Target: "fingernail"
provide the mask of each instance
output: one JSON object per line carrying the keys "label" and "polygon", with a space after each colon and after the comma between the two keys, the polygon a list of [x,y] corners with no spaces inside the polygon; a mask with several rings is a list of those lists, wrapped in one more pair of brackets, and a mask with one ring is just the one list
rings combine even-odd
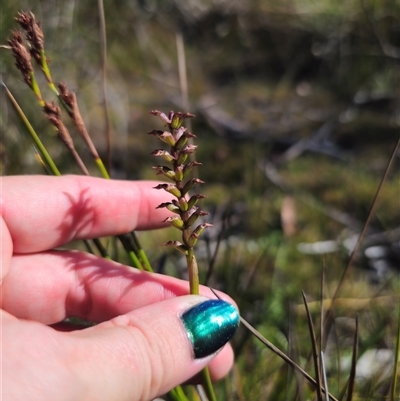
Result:
{"label": "fingernail", "polygon": [[183,313],[181,318],[186,329],[193,346],[194,354],[195,359],[203,358],[212,354],[218,350],[232,338],[236,331],[239,325],[239,313],[233,305],[221,300],[209,300],[196,305]]}

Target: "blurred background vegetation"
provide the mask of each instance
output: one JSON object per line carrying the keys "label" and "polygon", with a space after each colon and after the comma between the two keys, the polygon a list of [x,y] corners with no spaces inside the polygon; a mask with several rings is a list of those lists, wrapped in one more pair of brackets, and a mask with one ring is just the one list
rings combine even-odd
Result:
{"label": "blurred background vegetation", "polygon": [[[242,316],[311,373],[310,354],[311,347],[300,290],[304,290],[313,308],[315,326],[319,323],[322,270],[325,274],[324,295],[328,300],[335,291],[367,216],[377,189],[399,136],[400,30],[400,3],[396,0],[351,0],[344,2],[329,0],[228,0],[143,0],[131,1],[105,2],[107,45],[107,90],[112,132],[112,177],[127,179],[153,179],[151,150],[159,144],[145,133],[162,128],[158,120],[147,114],[150,109],[190,111],[197,116],[191,122],[198,147],[197,160],[203,163],[197,174],[207,183],[201,190],[207,197],[204,204],[214,227],[198,248],[204,281],[211,265],[209,284],[230,294],[239,303]],[[338,295],[342,302],[335,310],[335,323],[326,335],[326,355],[330,391],[338,397],[349,375],[349,356],[357,313],[360,319],[359,370],[355,399],[385,400],[393,380],[394,350],[398,320],[400,285],[400,207],[399,154],[398,150],[362,245]],[[17,28],[14,18],[19,10],[32,10],[43,26],[46,52],[54,80],[67,82],[70,89],[75,91],[88,129],[99,151],[106,158],[105,119],[102,102],[101,45],[97,2],[1,0],[0,44],[5,45],[12,29]],[[219,399],[234,400],[312,400],[312,390],[277,357],[242,329],[234,339],[237,361],[233,374],[217,388]],[[63,173],[79,173],[17,71],[10,50],[0,48],[1,77],[17,99]],[[1,96],[0,135],[2,175],[42,173],[26,133],[2,91]],[[176,234],[168,230],[140,235],[145,247],[158,270],[171,274],[184,275],[179,257],[159,246]],[[178,60],[186,62],[188,93],[183,90]],[[76,145],[88,166],[93,162],[77,138]],[[56,100],[43,80],[39,81],[47,101]],[[94,165],[88,169],[96,175]]]}

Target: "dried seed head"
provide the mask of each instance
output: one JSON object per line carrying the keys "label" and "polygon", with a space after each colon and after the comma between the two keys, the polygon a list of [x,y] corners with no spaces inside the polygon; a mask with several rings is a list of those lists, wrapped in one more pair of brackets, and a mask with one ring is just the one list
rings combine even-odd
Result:
{"label": "dried seed head", "polygon": [[31,54],[36,60],[40,65],[41,61],[41,53],[44,48],[44,35],[41,26],[40,22],[36,22],[35,16],[32,12],[28,12],[20,11],[15,19],[26,32],[26,38],[31,45]]}
{"label": "dried seed head", "polygon": [[32,88],[32,79],[31,75],[33,71],[33,68],[31,60],[31,56],[24,44],[22,38],[21,32],[16,30],[12,32],[12,38],[7,40],[9,45],[10,45],[13,55],[15,59],[15,63],[17,67],[21,72],[23,76],[24,80],[29,87]]}
{"label": "dried seed head", "polygon": [[45,106],[44,104],[43,109],[45,113],[48,118],[53,117],[54,119],[61,120],[62,114],[61,115],[61,110],[59,106],[53,102],[49,103],[45,103]]}
{"label": "dried seed head", "polygon": [[74,99],[74,98],[73,94],[69,91],[66,83],[62,82],[61,81],[58,85],[59,92],[62,99],[66,104],[66,105],[72,109],[73,109]]}
{"label": "dried seed head", "polygon": [[71,136],[68,130],[62,121],[62,117],[61,110],[59,106],[52,102],[53,103],[46,103],[43,107],[44,113],[45,111],[46,116],[51,123],[53,125],[56,127],[58,136],[66,146],[70,149],[74,149],[74,144]]}

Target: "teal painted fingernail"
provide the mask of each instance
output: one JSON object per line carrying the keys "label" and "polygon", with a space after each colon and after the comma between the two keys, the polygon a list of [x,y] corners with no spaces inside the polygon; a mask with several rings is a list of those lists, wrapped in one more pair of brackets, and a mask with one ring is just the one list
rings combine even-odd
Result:
{"label": "teal painted fingernail", "polygon": [[186,329],[193,346],[194,355],[196,359],[202,358],[210,355],[217,351],[231,339],[235,333],[239,325],[239,313],[233,305],[221,300],[209,300],[194,306],[182,314],[181,318]]}

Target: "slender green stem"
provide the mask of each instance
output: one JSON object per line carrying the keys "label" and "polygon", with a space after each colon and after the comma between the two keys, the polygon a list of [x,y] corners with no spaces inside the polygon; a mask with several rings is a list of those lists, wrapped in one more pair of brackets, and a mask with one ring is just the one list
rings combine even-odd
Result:
{"label": "slender green stem", "polygon": [[134,251],[127,250],[129,256],[132,262],[134,267],[138,268],[140,270],[144,270],[141,264],[139,259],[137,257]]}
{"label": "slender green stem", "polygon": [[106,27],[105,14],[103,0],[98,0],[99,17],[100,27],[101,51],[101,63],[102,85],[103,108],[104,112],[106,133],[106,137],[107,149],[106,147],[107,156],[106,163],[109,171],[111,168],[111,133],[109,113],[108,107],[107,90],[107,44]]}
{"label": "slender green stem", "polygon": [[38,100],[40,105],[43,107],[45,104],[44,100],[43,100],[37,81],[34,73],[33,70],[30,74],[32,84],[31,88]]}
{"label": "slender green stem", "polygon": [[111,258],[108,254],[107,250],[104,247],[100,240],[101,239],[96,238],[92,240],[94,242],[102,257],[103,257],[107,259],[111,259]]}
{"label": "slender green stem", "polygon": [[[153,271],[152,267],[144,250],[141,246],[139,241],[134,231],[131,232],[132,241],[128,241],[126,237],[122,236],[118,237],[123,245],[131,260],[131,261],[136,268],[152,272]],[[99,157],[94,160],[102,176],[106,179],[110,179],[108,172],[101,159]]]}
{"label": "slender green stem", "polygon": [[25,126],[29,134],[34,142],[36,147],[53,174],[57,176],[62,175],[54,163],[51,157],[30,123],[26,116],[13,96],[3,81],[1,82],[5,89],[6,93],[18,115],[19,115]]}
{"label": "slender green stem", "polygon": [[103,178],[110,179],[110,176],[105,166],[104,165],[103,161],[99,157],[95,159],[95,162],[100,172],[103,177]]}
{"label": "slender green stem", "polygon": [[210,401],[217,401],[210,375],[208,367],[205,367],[201,372],[203,380],[203,386],[209,400]]}
{"label": "slender green stem", "polygon": [[132,265],[140,270],[143,270],[143,267],[137,255],[132,246],[132,244],[126,234],[122,235],[119,235],[118,238],[122,244],[130,259],[131,259]]}
{"label": "slender green stem", "polygon": [[[198,268],[196,259],[194,253],[193,247],[188,249],[188,254],[186,257],[189,273],[190,294],[199,295],[199,283]],[[210,375],[208,367],[204,367],[201,373],[203,380],[203,386],[209,400],[210,401],[217,401]]]}
{"label": "slender green stem", "polygon": [[399,393],[397,392],[396,392],[398,376],[399,363],[400,353],[400,308],[399,306],[398,315],[398,320],[397,335],[395,353],[394,363],[393,376],[391,387],[390,401],[394,401],[395,399],[395,395]]}
{"label": "slender green stem", "polygon": [[94,254],[94,253],[93,249],[88,240],[83,240],[84,243],[86,247],[88,252],[92,254]]}
{"label": "slender green stem", "polygon": [[40,51],[41,63],[41,67],[44,74],[48,82],[48,84],[51,90],[55,93],[57,97],[59,97],[59,93],[53,82],[50,71],[45,54],[44,50],[42,50]]}
{"label": "slender green stem", "polygon": [[175,401],[188,401],[188,399],[183,391],[182,387],[180,386],[176,386],[176,387],[168,392],[168,395]]}
{"label": "slender green stem", "polygon": [[130,232],[134,245],[135,243],[136,251],[143,265],[143,268],[147,271],[152,272],[154,271],[143,248],[142,248],[135,231]]}
{"label": "slender green stem", "polygon": [[188,254],[186,257],[189,274],[190,293],[195,295],[199,295],[199,285],[198,268],[196,258],[195,259],[193,248],[188,249]]}

